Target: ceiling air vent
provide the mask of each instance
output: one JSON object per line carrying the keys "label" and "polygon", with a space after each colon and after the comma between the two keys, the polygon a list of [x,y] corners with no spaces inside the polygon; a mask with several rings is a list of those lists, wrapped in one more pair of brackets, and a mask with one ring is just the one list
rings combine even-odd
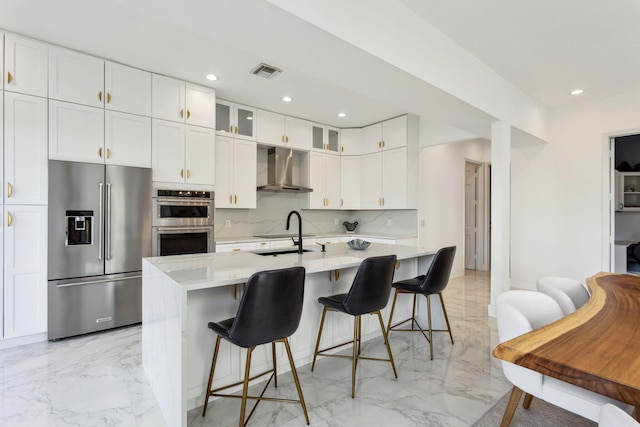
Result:
{"label": "ceiling air vent", "polygon": [[253,74],[264,78],[271,79],[283,71],[273,66],[262,63],[255,68],[250,72]]}

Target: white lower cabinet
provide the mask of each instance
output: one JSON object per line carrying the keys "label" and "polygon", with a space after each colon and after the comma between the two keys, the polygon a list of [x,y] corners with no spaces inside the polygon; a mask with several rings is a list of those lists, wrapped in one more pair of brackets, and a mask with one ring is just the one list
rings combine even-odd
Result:
{"label": "white lower cabinet", "polygon": [[242,242],[240,243],[230,243],[216,244],[216,252],[220,253],[227,252],[236,252],[254,250],[256,249],[256,242]]}
{"label": "white lower cabinet", "polygon": [[13,338],[33,334],[46,332],[47,326],[47,206],[5,206],[3,218],[4,245],[3,250],[4,254],[4,338]]}
{"label": "white lower cabinet", "polygon": [[216,142],[216,208],[256,208],[257,198],[256,181],[257,161],[257,146],[255,142],[218,136]]}
{"label": "white lower cabinet", "polygon": [[167,121],[152,119],[152,155],[153,181],[173,183],[181,183],[215,185],[215,130]]}

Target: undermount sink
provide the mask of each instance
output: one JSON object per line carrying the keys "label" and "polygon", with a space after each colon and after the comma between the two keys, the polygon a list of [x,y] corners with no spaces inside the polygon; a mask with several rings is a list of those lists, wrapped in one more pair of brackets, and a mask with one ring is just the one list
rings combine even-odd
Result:
{"label": "undermount sink", "polygon": [[[277,250],[255,251],[251,251],[251,253],[263,256],[275,256],[287,254],[297,254],[298,250],[299,249],[284,249],[282,250]],[[316,250],[304,249],[303,248],[303,252],[313,252]]]}

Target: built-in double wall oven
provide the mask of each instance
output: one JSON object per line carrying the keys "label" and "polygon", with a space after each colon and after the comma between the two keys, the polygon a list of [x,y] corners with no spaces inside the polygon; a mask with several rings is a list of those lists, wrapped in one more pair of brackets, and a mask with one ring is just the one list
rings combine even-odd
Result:
{"label": "built-in double wall oven", "polygon": [[152,207],[153,211],[152,228],[152,256],[159,256],[204,253],[215,251],[214,223],[214,211],[215,201],[214,192],[206,191],[187,191],[154,189]]}

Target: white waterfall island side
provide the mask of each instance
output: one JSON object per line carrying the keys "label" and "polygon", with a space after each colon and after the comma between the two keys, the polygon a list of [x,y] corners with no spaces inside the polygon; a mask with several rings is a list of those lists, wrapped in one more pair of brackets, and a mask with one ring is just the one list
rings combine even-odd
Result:
{"label": "white waterfall island side", "polygon": [[[327,245],[327,252],[311,252],[273,256],[263,256],[246,252],[187,255],[147,258],[143,259],[143,319],[142,346],[143,364],[151,385],[168,426],[187,426],[187,410],[202,405],[216,336],[207,326],[209,321],[219,321],[235,316],[243,289],[242,285],[255,272],[303,265],[306,270],[304,305],[300,327],[289,340],[297,367],[304,365],[312,360],[322,307],[317,301],[318,297],[348,291],[361,260],[368,257],[395,254],[399,261],[393,280],[407,279],[425,273],[436,251],[424,248],[395,245],[375,244],[363,251],[352,250],[345,244]],[[223,341],[214,380],[215,387],[239,381],[244,368],[244,353],[238,348]],[[323,337],[323,346],[332,343],[337,344],[351,339],[353,318],[343,315],[327,316]],[[252,360],[252,372],[259,372],[270,363],[270,345],[256,348]],[[377,318],[366,316],[363,320],[363,341],[380,334]],[[409,317],[411,312],[411,298],[405,297],[397,304],[394,320]],[[282,346],[278,346],[279,373],[288,371],[288,364],[282,356]],[[442,322],[438,304],[433,304],[436,328]],[[388,319],[389,304],[383,313],[385,324]]]}

